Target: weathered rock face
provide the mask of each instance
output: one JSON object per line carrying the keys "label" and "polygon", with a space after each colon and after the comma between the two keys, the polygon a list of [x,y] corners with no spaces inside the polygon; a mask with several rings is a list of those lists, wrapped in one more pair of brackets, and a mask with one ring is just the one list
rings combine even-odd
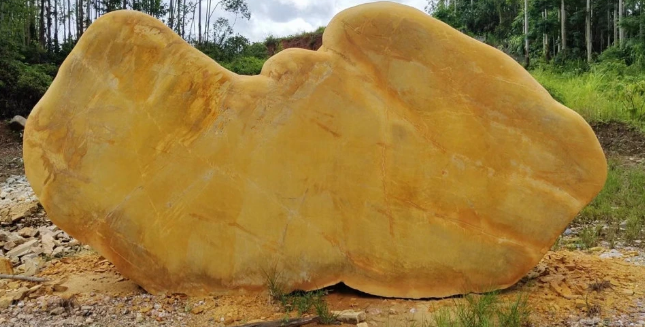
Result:
{"label": "weathered rock face", "polygon": [[27,177],[52,220],[70,235],[96,248],[125,274],[151,292],[207,293],[234,289],[261,290],[273,271],[289,290],[319,288],[342,281],[359,290],[383,296],[431,297],[508,287],[532,269],[579,210],[600,191],[606,176],[606,161],[592,130],[579,115],[556,102],[522,67],[501,52],[465,36],[415,9],[391,3],[375,3],[352,8],[337,15],[327,27],[320,51],[288,49],[269,59],[260,76],[236,76],[184,42],[162,23],[140,13],[123,11],[107,14],[92,24],[63,64],[56,79],[27,120],[24,155]]}

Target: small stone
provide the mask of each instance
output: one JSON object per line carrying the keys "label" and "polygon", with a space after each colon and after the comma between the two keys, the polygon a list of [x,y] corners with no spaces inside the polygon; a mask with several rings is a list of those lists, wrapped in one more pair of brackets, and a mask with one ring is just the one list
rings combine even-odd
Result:
{"label": "small stone", "polygon": [[65,250],[65,248],[61,246],[59,246],[55,248],[54,249],[52,253],[53,256],[56,256],[63,253]]}
{"label": "small stone", "polygon": [[135,322],[139,323],[143,321],[144,319],[143,314],[141,313],[137,313],[136,315]]}
{"label": "small stone", "polygon": [[4,296],[0,298],[0,309],[4,309],[9,307],[12,303],[13,302],[13,298],[10,296]]}
{"label": "small stone", "polygon": [[43,250],[43,254],[44,253],[48,255],[52,255],[54,247],[56,246],[54,239],[54,237],[52,233],[48,233],[46,234],[42,234],[41,239],[42,246]]}
{"label": "small stone", "polygon": [[65,311],[66,310],[62,307],[59,307],[52,309],[50,312],[51,315],[60,315],[64,313]]}
{"label": "small stone", "polygon": [[369,326],[366,322],[362,322],[360,323],[359,323],[355,326],[358,327],[369,327]]}
{"label": "small stone", "polygon": [[345,310],[343,311],[332,311],[332,314],[336,316],[338,321],[351,324],[357,324],[366,320],[366,315],[364,311],[359,311]]}
{"label": "small stone", "polygon": [[629,289],[626,289],[622,291],[622,294],[629,296],[633,295],[634,293],[634,291]]}
{"label": "small stone", "polygon": [[619,258],[623,256],[624,255],[617,250],[615,249],[610,250],[610,251],[600,254],[599,257],[604,259],[611,258]]}
{"label": "small stone", "polygon": [[93,319],[88,317],[85,321],[86,323],[90,324],[94,322],[94,321]]}
{"label": "small stone", "polygon": [[21,229],[18,232],[19,235],[25,238],[35,237],[38,233],[38,230],[35,229],[31,227],[25,227]]}
{"label": "small stone", "polygon": [[0,274],[14,275],[13,274],[13,267],[10,259],[5,257],[0,257]]}
{"label": "small stone", "polygon": [[24,243],[14,248],[8,252],[6,254],[7,257],[19,257],[24,255],[30,252],[30,248],[35,244],[36,244],[37,240],[34,239]]}
{"label": "small stone", "polygon": [[15,248],[16,244],[16,242],[14,241],[8,241],[4,243],[3,249],[7,251],[11,250],[11,249]]}
{"label": "small stone", "polygon": [[[56,292],[64,292],[68,290],[68,287],[60,284],[57,284],[53,285],[53,290]],[[85,308],[88,306],[83,306],[82,309],[85,310]],[[88,307],[91,309],[87,309],[89,310],[93,309],[92,308],[93,307]]]}

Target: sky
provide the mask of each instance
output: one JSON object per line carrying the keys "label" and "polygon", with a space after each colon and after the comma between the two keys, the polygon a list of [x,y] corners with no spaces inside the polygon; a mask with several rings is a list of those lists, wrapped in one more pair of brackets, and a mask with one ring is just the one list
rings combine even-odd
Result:
{"label": "sky", "polygon": [[[364,3],[372,2],[376,0],[247,0],[248,6],[251,13],[251,19],[247,20],[239,18],[235,21],[234,29],[235,33],[245,36],[253,42],[262,41],[269,35],[279,37],[316,30],[319,26],[326,26],[334,15],[343,10]],[[428,0],[390,0],[423,10]]]}

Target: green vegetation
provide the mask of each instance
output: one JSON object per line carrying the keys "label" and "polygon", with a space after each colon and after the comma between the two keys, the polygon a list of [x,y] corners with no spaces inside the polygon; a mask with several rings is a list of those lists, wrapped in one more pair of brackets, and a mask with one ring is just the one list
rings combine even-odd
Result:
{"label": "green vegetation", "polygon": [[592,65],[583,71],[573,69],[567,70],[551,66],[541,66],[531,71],[532,75],[548,90],[555,99],[579,113],[588,121],[604,121],[615,120],[628,122],[641,127],[645,126],[645,75],[641,74],[641,69],[633,66],[628,66],[619,61],[608,61]]}
{"label": "green vegetation", "polygon": [[269,272],[265,272],[266,285],[270,296],[273,301],[281,305],[282,309],[287,313],[295,312],[299,317],[306,313],[315,313],[320,324],[328,325],[336,322],[337,320],[335,315],[331,313],[325,300],[326,292],[322,290],[309,292],[297,291],[290,293],[285,292],[281,276],[275,268]]}
{"label": "green vegetation", "polygon": [[502,300],[497,292],[494,292],[481,295],[474,295],[470,294],[463,296],[463,298],[455,301],[453,306],[440,309],[433,314],[430,319],[419,322],[415,322],[404,326],[417,327],[524,327],[531,326],[530,315],[530,310],[527,302],[527,298],[523,295],[518,296],[515,300],[509,301]]}
{"label": "green vegetation", "polygon": [[600,239],[604,239],[612,244],[619,239],[625,240],[629,243],[637,239],[642,239],[645,225],[645,170],[643,166],[627,165],[616,160],[610,160],[607,180],[604,188],[596,198],[581,213],[576,219],[576,222],[585,226],[580,236],[583,247],[588,248],[596,245]]}

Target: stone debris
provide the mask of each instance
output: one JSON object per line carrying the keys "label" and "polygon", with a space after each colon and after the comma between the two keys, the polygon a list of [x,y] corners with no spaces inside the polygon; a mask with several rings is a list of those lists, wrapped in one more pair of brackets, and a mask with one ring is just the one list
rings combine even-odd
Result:
{"label": "stone debris", "polygon": [[332,311],[332,314],[336,316],[338,321],[345,323],[352,324],[357,324],[362,322],[366,320],[366,315],[364,311],[359,311],[345,310],[343,311]]}
{"label": "stone debris", "polygon": [[5,257],[0,257],[0,274],[4,274],[11,275],[13,274],[13,269],[12,264],[10,259]]}
{"label": "stone debris", "polygon": [[0,273],[11,274],[19,274],[25,276],[32,276],[38,273],[48,258],[58,257],[77,252],[83,247],[80,243],[62,231],[48,220],[31,187],[24,176],[11,176],[0,184],[0,223],[2,227],[0,231]]}
{"label": "stone debris", "polygon": [[613,249],[609,251],[601,254],[600,255],[599,257],[604,259],[609,258],[619,258],[623,256],[623,254],[617,250],[615,249]]}

